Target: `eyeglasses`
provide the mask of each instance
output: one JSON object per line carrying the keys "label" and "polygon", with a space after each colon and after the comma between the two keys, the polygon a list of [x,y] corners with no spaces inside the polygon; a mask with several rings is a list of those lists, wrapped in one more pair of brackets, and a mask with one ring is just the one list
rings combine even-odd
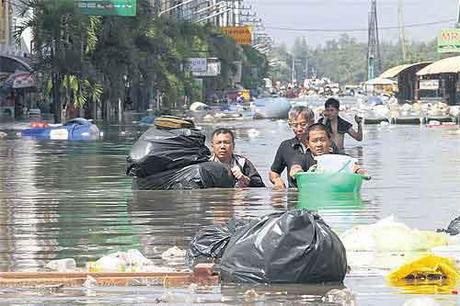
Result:
{"label": "eyeglasses", "polygon": [[292,128],[305,128],[309,126],[309,123],[307,122],[298,122],[300,123],[292,122],[288,122],[288,125]]}

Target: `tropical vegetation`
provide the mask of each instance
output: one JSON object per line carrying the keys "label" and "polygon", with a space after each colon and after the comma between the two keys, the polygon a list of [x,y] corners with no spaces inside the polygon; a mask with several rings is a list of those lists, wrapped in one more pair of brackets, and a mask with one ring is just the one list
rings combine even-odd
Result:
{"label": "tropical vegetation", "polygon": [[[207,92],[215,90],[224,90],[234,85],[233,77],[238,68],[236,63],[241,63],[243,74],[241,85],[247,88],[256,88],[267,74],[268,69],[267,58],[252,48],[240,46],[214,26],[207,24],[193,24],[173,19],[155,17],[155,13],[148,0],[138,0],[137,17],[106,16],[102,17],[88,16],[81,14],[74,0],[20,0],[26,20],[17,31],[17,38],[25,29],[30,28],[33,34],[33,52],[34,66],[41,81],[43,94],[51,100],[56,122],[63,120],[63,108],[76,107],[88,113],[94,118],[99,109],[102,114],[102,119],[112,119],[115,113],[127,108],[142,111],[151,108],[170,108],[179,106],[184,99],[191,101],[207,99]],[[201,86],[187,69],[187,60],[191,57],[216,57],[221,63],[221,73],[216,77],[203,78]]]}
{"label": "tropical vegetation", "polygon": [[[272,66],[270,72],[273,79],[285,82],[291,82],[291,79],[303,80],[305,78],[320,77],[327,77],[336,82],[343,84],[357,84],[367,80],[367,44],[357,40],[343,33],[340,38],[326,41],[323,45],[315,46],[308,45],[306,39],[302,37],[297,38],[290,50],[283,44],[276,46],[273,51],[270,59]],[[436,50],[436,40],[428,42],[413,42],[406,45],[407,55],[403,58],[400,43],[385,42],[381,43],[381,59],[382,57],[381,69],[377,73],[382,72],[386,69],[399,64],[429,60],[433,61],[439,59],[439,55]]]}

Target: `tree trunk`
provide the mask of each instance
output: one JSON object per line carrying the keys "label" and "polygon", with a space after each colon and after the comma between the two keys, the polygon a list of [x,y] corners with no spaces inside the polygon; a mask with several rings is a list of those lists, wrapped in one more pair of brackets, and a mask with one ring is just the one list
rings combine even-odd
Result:
{"label": "tree trunk", "polygon": [[60,89],[61,85],[60,75],[57,73],[53,73],[52,78],[53,97],[54,115],[54,122],[59,124],[62,120],[61,115],[62,110],[61,97]]}

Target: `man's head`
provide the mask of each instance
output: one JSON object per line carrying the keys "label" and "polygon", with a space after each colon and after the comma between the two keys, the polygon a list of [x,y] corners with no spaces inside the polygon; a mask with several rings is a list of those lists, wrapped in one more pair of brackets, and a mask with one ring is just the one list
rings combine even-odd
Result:
{"label": "man's head", "polygon": [[222,162],[229,162],[231,161],[234,148],[234,136],[233,132],[229,129],[225,128],[217,128],[212,134],[211,138],[213,154]]}
{"label": "man's head", "polygon": [[326,100],[325,105],[324,115],[329,119],[332,119],[330,120],[337,118],[339,111],[340,107],[340,103],[337,99],[333,98],[330,98]]}
{"label": "man's head", "polygon": [[308,147],[313,155],[316,156],[330,153],[332,146],[332,141],[331,136],[325,125],[319,123],[315,123],[308,128],[307,133],[307,143]]}
{"label": "man's head", "polygon": [[295,106],[289,111],[288,118],[288,124],[292,129],[296,137],[300,139],[305,138],[305,134],[308,126],[314,122],[314,114],[312,110],[307,107],[301,106]]}

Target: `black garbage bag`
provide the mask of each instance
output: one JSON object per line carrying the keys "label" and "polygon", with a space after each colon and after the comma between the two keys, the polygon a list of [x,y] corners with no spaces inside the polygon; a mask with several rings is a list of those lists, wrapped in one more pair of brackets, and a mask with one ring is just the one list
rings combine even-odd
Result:
{"label": "black garbage bag", "polygon": [[213,225],[207,226],[198,231],[192,240],[187,251],[186,260],[189,264],[191,266],[199,262],[215,262],[216,260],[221,258],[230,239],[240,227],[246,225],[251,221],[248,219],[239,219],[231,218],[226,224],[218,225]]}
{"label": "black garbage bag", "polygon": [[236,234],[231,238],[226,247],[220,262],[222,281],[260,283],[308,283],[343,282],[347,269],[346,251],[340,239],[318,215],[302,210],[293,210],[288,212],[271,214],[255,220],[243,227],[239,228]]}
{"label": "black garbage bag", "polygon": [[211,153],[205,144],[205,136],[197,130],[191,129],[159,129],[152,127],[143,134],[136,142],[133,146],[127,158],[127,175],[137,177],[144,177],[168,170],[173,169],[179,169],[192,164],[208,161]]}
{"label": "black garbage bag", "polygon": [[456,235],[460,234],[460,216],[451,221],[447,228],[448,229],[439,229],[436,231],[441,232],[445,232],[450,234],[451,235]]}
{"label": "black garbage bag", "polygon": [[222,164],[214,162],[202,162],[204,163],[195,164],[184,167],[180,169],[173,169],[164,171],[145,177],[137,177],[133,178],[133,184],[132,188],[135,190],[173,190],[196,189],[211,188],[215,187],[224,188],[234,188],[235,180],[229,168]]}

